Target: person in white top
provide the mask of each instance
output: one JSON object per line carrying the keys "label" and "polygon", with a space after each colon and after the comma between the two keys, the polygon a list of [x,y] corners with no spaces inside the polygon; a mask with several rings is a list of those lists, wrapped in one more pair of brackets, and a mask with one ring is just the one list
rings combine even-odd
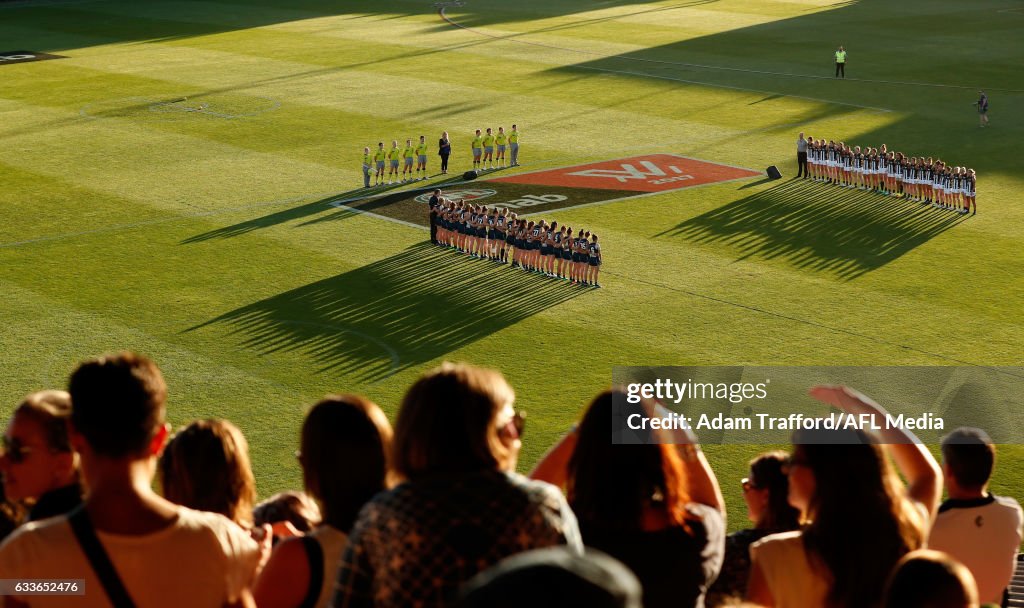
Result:
{"label": "person in white top", "polygon": [[303,423],[299,456],[307,492],[318,500],[323,519],[306,537],[289,539],[278,544],[255,586],[254,595],[259,608],[324,608],[331,600],[336,577],[351,529],[361,508],[376,494],[386,489],[389,471],[387,463],[393,432],[387,417],[375,403],[356,395],[336,395],[325,398],[312,408]]}
{"label": "person in white top", "polygon": [[[133,605],[143,608],[251,606],[249,587],[260,562],[261,548],[247,533],[221,515],[194,511],[170,503],[151,490],[156,458],[170,431],[164,421],[166,386],[157,366],[149,359],[129,352],[84,362],[71,376],[69,390],[73,404],[68,431],[71,444],[80,456],[84,481],[89,491],[83,506],[69,514],[25,525],[0,545],[0,579],[84,579],[84,596],[14,595],[4,597],[6,607],[76,605],[90,608]],[[113,568],[101,568],[105,558]]]}
{"label": "person in white top", "polygon": [[995,463],[995,446],[987,434],[980,429],[963,427],[953,431],[942,441],[943,469],[949,498],[941,505],[929,538],[929,548],[945,552],[965,565],[976,579],[980,602],[1001,604],[1013,575],[1022,536],[1022,508],[1013,498],[994,496],[988,492],[988,485]]}
{"label": "person in white top", "polygon": [[[793,436],[794,450],[788,467],[790,503],[803,513],[804,529],[767,536],[751,546],[752,569],[746,596],[757,605],[787,608],[854,607],[878,605],[889,573],[902,556],[923,546],[943,489],[939,464],[910,432],[885,425],[886,410],[872,400],[851,388],[839,386],[818,386],[811,389],[811,396],[856,417],[869,416],[880,430],[877,437],[859,429],[798,431]],[[888,458],[890,453],[907,482],[905,489]]]}

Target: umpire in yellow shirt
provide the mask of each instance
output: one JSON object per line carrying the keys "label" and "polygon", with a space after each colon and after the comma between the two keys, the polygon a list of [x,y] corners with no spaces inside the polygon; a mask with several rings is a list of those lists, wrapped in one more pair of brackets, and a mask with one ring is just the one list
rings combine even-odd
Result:
{"label": "umpire in yellow shirt", "polygon": [[383,142],[379,142],[377,151],[374,156],[374,160],[376,168],[375,186],[383,184],[385,167],[385,163],[387,155]]}
{"label": "umpire in yellow shirt", "polygon": [[842,45],[835,53],[835,60],[836,68],[835,77],[839,78],[841,73],[845,80],[845,66],[847,53]]}
{"label": "umpire in yellow shirt", "polygon": [[518,160],[519,148],[519,137],[520,133],[517,129],[517,125],[513,123],[511,131],[508,135],[508,139],[510,151],[510,166],[519,166]]}

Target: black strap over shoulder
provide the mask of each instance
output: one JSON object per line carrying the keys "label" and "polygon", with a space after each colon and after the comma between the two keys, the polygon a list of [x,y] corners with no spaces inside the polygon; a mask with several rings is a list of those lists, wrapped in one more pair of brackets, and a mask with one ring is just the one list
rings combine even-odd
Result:
{"label": "black strap over shoulder", "polygon": [[315,608],[322,590],[324,574],[324,558],[322,546],[316,539],[310,536],[303,536],[301,540],[307,556],[310,572],[310,581],[305,598],[299,608]]}
{"label": "black strap over shoulder", "polygon": [[69,514],[69,523],[76,538],[112,604],[116,608],[135,608],[135,604],[131,599],[109,557],[98,537],[83,504]]}

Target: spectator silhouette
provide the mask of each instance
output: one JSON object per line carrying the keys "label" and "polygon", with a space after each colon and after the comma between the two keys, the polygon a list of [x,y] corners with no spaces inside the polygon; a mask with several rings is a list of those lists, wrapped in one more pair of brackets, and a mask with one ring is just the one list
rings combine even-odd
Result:
{"label": "spectator silhouette", "polygon": [[974,579],[968,569],[945,553],[932,550],[918,550],[907,554],[897,564],[887,585],[883,608],[975,608],[979,606],[977,590]]}
{"label": "spectator silhouette", "polygon": [[[793,437],[794,450],[788,466],[790,503],[802,511],[803,519],[809,522],[803,530],[767,536],[751,546],[752,567],[747,598],[765,606],[796,607],[800,608],[873,606],[881,602],[883,587],[893,567],[905,553],[923,547],[942,489],[939,467],[929,452],[909,431],[885,425],[886,410],[865,396],[847,387],[821,386],[813,388],[810,395],[856,417],[869,416],[880,430],[878,438],[859,430],[798,430]],[[907,481],[905,490],[886,454],[890,452]]]}
{"label": "spectator silhouette", "polygon": [[250,529],[253,525],[253,507],[256,495],[255,479],[251,469],[247,443],[242,432],[233,424],[223,419],[207,419],[193,422],[178,431],[168,443],[159,460],[159,478],[164,497],[177,504],[196,510],[218,513],[227,517],[243,528]]}
{"label": "spectator silhouette", "polygon": [[582,550],[576,521],[560,491],[548,484],[532,481],[513,473],[520,446],[518,418],[512,407],[515,395],[501,373],[465,365],[447,363],[423,376],[406,392],[395,426],[393,469],[404,482],[373,499],[360,513],[342,561],[334,604],[343,608],[359,606],[445,606],[454,599],[459,586],[482,570],[511,555],[532,549],[565,544],[576,550]]}
{"label": "spectator silhouette", "polygon": [[67,420],[71,411],[70,395],[64,391],[47,390],[30,394],[15,408],[3,440],[3,451],[0,457],[0,472],[3,476],[4,492],[8,500],[26,502],[32,505],[26,517],[29,522],[67,513],[82,503],[82,490],[79,480],[78,460],[70,445],[67,428]]}
{"label": "spectator silhouette", "polygon": [[[248,588],[260,558],[259,546],[245,531],[221,515],[191,510],[174,504],[156,494],[151,487],[156,457],[167,439],[168,429],[164,422],[166,386],[157,366],[149,359],[129,352],[90,360],[80,365],[71,376],[69,390],[72,401],[69,431],[71,445],[80,456],[83,480],[89,491],[83,505],[70,514],[27,524],[10,536],[0,548],[0,579],[85,579],[85,606],[134,605],[159,608],[187,606],[206,607],[252,605]],[[66,604],[67,597],[7,596],[6,606],[45,606]]]}
{"label": "spectator silhouette", "polygon": [[1022,539],[1022,509],[1014,498],[995,496],[988,492],[988,483],[994,468],[996,452],[992,441],[984,431],[974,428],[957,428],[942,440],[943,470],[949,497],[940,507],[929,538],[929,548],[945,552],[966,566],[972,574],[977,584],[978,596],[982,602],[1002,604],[1016,566],[1018,549]]}
{"label": "spectator silhouette", "polygon": [[388,473],[388,460],[393,430],[380,408],[363,397],[352,395],[326,397],[311,409],[302,426],[299,458],[307,491],[320,503],[322,522],[305,537],[286,540],[277,547],[257,583],[254,595],[260,608],[325,607],[331,599],[340,560],[348,541],[348,536],[360,510],[376,494],[385,489]]}
{"label": "spectator silhouette", "polygon": [[756,526],[729,534],[726,540],[725,557],[721,572],[708,593],[707,602],[708,606],[716,606],[730,597],[744,597],[750,572],[749,548],[752,543],[770,534],[795,530],[799,528],[799,512],[788,502],[788,479],[784,468],[788,460],[788,455],[780,450],[761,454],[749,463],[749,477],[742,480],[743,497],[747,507],[748,517]]}
{"label": "spectator silhouette", "polygon": [[454,608],[563,608],[571,606],[585,606],[589,608],[642,608],[640,583],[629,569],[615,559],[591,549],[581,556],[563,546],[531,551],[510,557],[478,575],[464,586],[460,600]]}
{"label": "spectator silhouette", "polygon": [[703,606],[705,593],[721,567],[724,551],[724,505],[718,484],[692,433],[675,436],[655,433],[648,444],[618,445],[611,443],[613,420],[635,412],[615,408],[634,408],[638,414],[644,405],[630,405],[622,391],[604,391],[592,401],[579,426],[554,447],[536,468],[533,476],[566,487],[569,502],[577,516],[584,543],[621,561],[632,570],[643,586],[644,607]]}

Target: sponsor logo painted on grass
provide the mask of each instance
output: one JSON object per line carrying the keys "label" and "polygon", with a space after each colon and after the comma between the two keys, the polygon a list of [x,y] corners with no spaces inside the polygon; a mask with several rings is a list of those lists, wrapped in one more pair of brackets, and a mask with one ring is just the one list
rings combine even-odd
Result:
{"label": "sponsor logo painted on grass", "polygon": [[[441,185],[437,186],[442,190],[442,196],[450,200],[462,200],[468,203],[483,204],[491,208],[506,208],[521,215],[542,213],[573,206],[606,202],[636,195],[633,191],[622,190],[591,189],[550,186],[540,187],[528,184],[498,183],[489,181],[481,183],[481,187],[472,188],[459,185],[448,189]],[[363,199],[339,201],[331,205],[360,212],[369,213],[393,220],[424,226],[428,225],[427,205],[435,187],[389,193]]]}
{"label": "sponsor logo painted on grass", "polygon": [[441,188],[443,197],[452,200],[483,204],[493,208],[506,208],[521,215],[546,214],[559,209],[605,203],[696,186],[761,176],[760,172],[668,154],[656,154],[487,179],[470,186],[463,183],[454,184],[451,189],[446,189],[443,184],[429,188],[372,195],[366,198],[333,202],[333,206],[375,215],[404,223],[426,226],[428,222],[426,206],[435,188]]}
{"label": "sponsor logo painted on grass", "polygon": [[670,191],[694,186],[760,176],[761,172],[669,154],[653,154],[556,169],[533,172],[490,180],[495,182],[540,185],[549,185],[596,189],[623,190],[648,193]]}
{"label": "sponsor logo painted on grass", "polygon": [[[443,191],[443,195],[446,199],[458,202],[472,202],[493,196],[498,193],[492,189],[484,189],[460,189]],[[433,193],[433,189],[427,193],[417,196],[414,200],[420,203],[428,204]]]}
{"label": "sponsor logo painted on grass", "polygon": [[19,50],[15,51],[6,51],[0,52],[0,65],[12,64],[46,60],[65,58],[64,56],[50,54],[31,51]]}

